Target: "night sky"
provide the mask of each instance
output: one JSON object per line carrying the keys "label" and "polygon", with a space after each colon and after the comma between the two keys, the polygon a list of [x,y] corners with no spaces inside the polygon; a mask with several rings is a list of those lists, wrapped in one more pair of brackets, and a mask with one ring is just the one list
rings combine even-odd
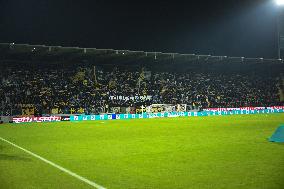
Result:
{"label": "night sky", "polygon": [[35,44],[104,48],[185,53],[254,57],[276,58],[277,54],[277,26],[277,7],[272,0],[236,0],[162,1],[133,1],[81,0],[0,0],[0,42],[9,42]]}

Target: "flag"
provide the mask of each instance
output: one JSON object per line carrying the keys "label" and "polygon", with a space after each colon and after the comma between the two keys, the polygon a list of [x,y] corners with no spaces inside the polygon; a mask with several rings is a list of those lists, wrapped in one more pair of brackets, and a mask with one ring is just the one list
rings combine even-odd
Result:
{"label": "flag", "polygon": [[140,82],[144,80],[145,79],[144,68],[142,68],[140,75],[139,75],[137,84],[140,86]]}
{"label": "flag", "polygon": [[110,88],[114,88],[116,85],[116,81],[114,80],[110,80],[108,85],[109,85]]}
{"label": "flag", "polygon": [[86,86],[88,85],[88,81],[86,80],[87,79],[83,80],[83,85]]}
{"label": "flag", "polygon": [[58,114],[59,110],[58,112],[58,108],[52,108],[51,113],[54,114]]}
{"label": "flag", "polygon": [[211,104],[208,97],[206,97],[206,101],[209,108]]}
{"label": "flag", "polygon": [[11,116],[11,109],[6,109],[4,113],[4,116]]}
{"label": "flag", "polygon": [[70,110],[70,114],[71,114],[75,113],[75,109],[72,107]]}
{"label": "flag", "polygon": [[34,105],[30,104],[22,104],[22,115],[34,115],[35,110]]}
{"label": "flag", "polygon": [[84,108],[80,107],[78,111],[78,112],[82,114],[83,112],[84,114]]}
{"label": "flag", "polygon": [[85,77],[86,73],[85,74],[85,70],[81,70],[77,72],[74,77],[72,77],[73,82],[75,82],[75,83],[79,81],[83,81]]}

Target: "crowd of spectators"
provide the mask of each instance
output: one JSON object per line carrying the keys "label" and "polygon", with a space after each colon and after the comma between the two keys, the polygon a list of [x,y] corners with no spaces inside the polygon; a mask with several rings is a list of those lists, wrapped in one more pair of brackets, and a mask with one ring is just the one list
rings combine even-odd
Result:
{"label": "crowd of spectators", "polygon": [[128,69],[120,67],[114,67],[110,69],[98,68],[91,66],[72,68],[56,68],[52,67],[40,68],[16,68],[10,67],[0,71],[0,115],[17,115],[22,113],[23,106],[31,105],[35,110],[35,114],[50,114],[53,108],[57,108],[60,113],[72,113],[73,109],[86,113],[97,113],[110,111],[110,107],[127,107],[148,106],[152,104],[186,104],[193,108],[213,108],[222,107],[269,106],[284,105],[281,101],[281,88],[283,88],[283,82],[281,76],[265,76],[258,74],[250,74],[214,73],[193,71],[189,73],[157,72],[150,69]]}

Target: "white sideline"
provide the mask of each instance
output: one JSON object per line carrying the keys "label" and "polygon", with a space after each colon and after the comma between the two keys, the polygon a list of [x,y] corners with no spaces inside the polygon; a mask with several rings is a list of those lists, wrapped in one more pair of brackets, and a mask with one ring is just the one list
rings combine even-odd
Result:
{"label": "white sideline", "polygon": [[106,189],[105,187],[101,186],[100,185],[85,178],[73,172],[58,165],[38,155],[17,145],[1,137],[0,138],[1,140],[8,143],[13,146],[24,151],[29,154],[37,158],[54,167],[74,177],[94,187],[98,189]]}

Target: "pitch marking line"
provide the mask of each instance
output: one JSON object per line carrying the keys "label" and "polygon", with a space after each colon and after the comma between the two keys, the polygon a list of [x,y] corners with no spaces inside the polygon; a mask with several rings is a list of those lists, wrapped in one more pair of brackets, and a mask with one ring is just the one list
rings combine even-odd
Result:
{"label": "pitch marking line", "polygon": [[54,167],[74,177],[94,187],[98,189],[106,189],[106,188],[98,184],[83,177],[73,172],[58,165],[38,155],[17,145],[1,137],[0,138],[1,140],[8,143],[13,146],[24,151],[25,152],[37,158]]}

